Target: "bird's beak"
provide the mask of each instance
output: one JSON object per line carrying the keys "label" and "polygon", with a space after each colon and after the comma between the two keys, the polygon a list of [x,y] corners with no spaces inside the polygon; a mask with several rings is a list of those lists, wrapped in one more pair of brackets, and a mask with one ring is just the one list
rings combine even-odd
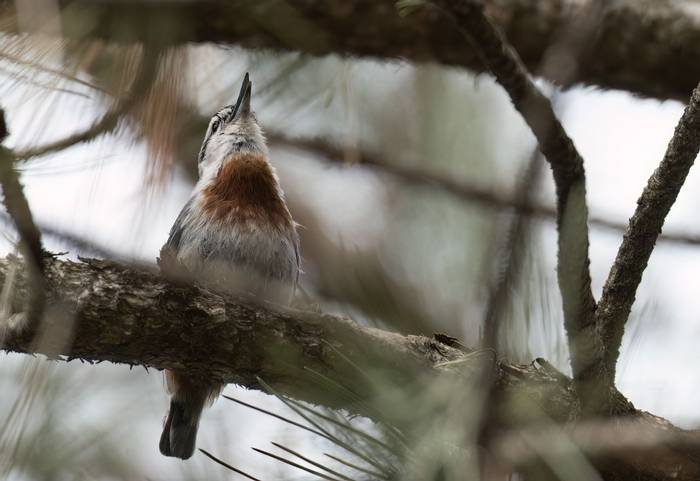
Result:
{"label": "bird's beak", "polygon": [[252,83],[250,82],[248,73],[246,73],[239,94],[238,99],[235,105],[233,119],[235,119],[242,115],[247,115],[250,111],[250,103],[252,87]]}

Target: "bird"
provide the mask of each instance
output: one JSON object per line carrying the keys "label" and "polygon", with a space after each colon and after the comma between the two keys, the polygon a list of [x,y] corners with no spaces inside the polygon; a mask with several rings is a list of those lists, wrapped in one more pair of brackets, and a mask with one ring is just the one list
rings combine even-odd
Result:
{"label": "bird", "polygon": [[[236,103],[224,107],[211,118],[198,155],[198,180],[189,199],[180,212],[160,253],[158,263],[163,274],[177,280],[187,279],[209,289],[229,293],[246,292],[264,300],[280,304],[290,304],[300,275],[299,239],[296,225],[290,213],[275,169],[271,163],[265,137],[251,106],[252,82],[246,72]],[[165,420],[159,446],[161,454],[187,460],[194,452],[199,421],[203,408],[217,398],[223,388],[223,384],[204,379],[195,379],[180,371],[165,371],[166,383],[171,396],[169,412]]]}

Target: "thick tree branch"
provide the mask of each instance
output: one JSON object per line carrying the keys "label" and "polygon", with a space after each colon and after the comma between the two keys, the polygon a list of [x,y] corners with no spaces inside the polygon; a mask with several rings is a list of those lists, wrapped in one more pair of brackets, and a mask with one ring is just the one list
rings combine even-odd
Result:
{"label": "thick tree branch", "polygon": [[[118,0],[60,0],[62,33],[70,38],[98,38],[122,41],[147,41],[155,35],[170,42],[210,42],[248,47],[301,51],[315,55],[340,54],[427,61],[483,71],[484,67],[474,51],[460,47],[458,33],[449,28],[445,19],[428,11],[403,17],[398,14],[395,0],[327,0],[319,3],[300,0],[269,0],[258,2],[223,2],[212,0],[196,2],[173,0],[123,2]],[[688,2],[667,0],[623,0],[609,3],[602,14],[597,35],[578,63],[578,76],[569,82],[623,90],[646,96],[684,101],[700,76],[700,21]],[[578,17],[585,3],[562,0],[486,0],[487,11],[517,50],[528,68],[536,71],[555,33]],[[2,29],[18,32],[14,2],[5,1],[1,3]],[[566,72],[568,59],[561,59],[561,68],[547,70],[553,82],[561,80],[557,72]]]}
{"label": "thick tree branch", "polygon": [[689,102],[676,128],[663,160],[652,176],[637,203],[637,209],[632,217],[605,285],[596,317],[596,322],[602,334],[606,349],[603,361],[603,371],[614,379],[616,365],[625,325],[635,298],[637,289],[665,220],[700,150],[700,84],[692,94]]}
{"label": "thick tree branch", "polygon": [[[359,325],[348,319],[310,312],[260,306],[240,299],[226,298],[193,286],[174,285],[150,272],[132,270],[111,262],[92,260],[74,262],[49,259],[47,263],[48,297],[51,304],[59,304],[72,318],[72,341],[69,346],[60,341],[53,346],[49,337],[39,344],[31,342],[37,331],[26,331],[6,337],[2,350],[28,353],[43,352],[60,359],[79,359],[90,362],[108,361],[164,369],[183,370],[194,376],[211,377],[260,390],[260,378],[280,392],[300,400],[336,408],[340,407],[377,418],[377,411],[368,408],[382,405],[377,400],[391,388],[387,381],[407,390],[423,388],[443,376],[453,384],[468,380],[470,372],[476,372],[483,367],[483,358],[452,347],[449,338],[439,337],[448,344],[420,336],[405,336]],[[570,380],[541,359],[526,367],[500,362],[494,365],[499,404],[493,408],[496,415],[493,421],[505,429],[516,429],[542,422],[566,423],[578,417],[578,405]],[[690,442],[684,442],[685,450],[678,452],[660,447],[652,464],[643,453],[630,453],[603,470],[633,469],[642,479],[697,480],[700,464]],[[635,422],[647,432],[660,430],[659,439],[669,441],[669,435],[686,435],[665,421],[634,409],[618,391],[613,400],[629,422]],[[0,261],[0,285],[4,284],[10,271],[19,268],[13,299],[15,306],[22,306],[28,294],[28,283],[21,259],[10,257]],[[379,419],[406,423],[394,402],[394,409],[382,412]],[[60,329],[66,315],[48,320],[50,329]],[[371,378],[383,380],[378,390]],[[445,361],[460,361],[445,367]],[[414,410],[409,419],[416,422]],[[332,382],[343,388],[333,389]]]}
{"label": "thick tree branch", "polygon": [[[343,381],[348,389],[369,397],[366,377],[355,366],[375,365],[387,370],[407,384],[421,373],[430,374],[434,363],[454,359],[460,352],[421,337],[400,335],[360,326],[349,320],[321,314],[261,306],[242,300],[234,301],[193,286],[172,284],[150,272],[131,269],[112,262],[93,260],[82,262],[52,260],[48,260],[49,298],[53,303],[60,303],[74,320],[74,336],[71,348],[60,352],[63,356],[96,362],[105,361],[142,365],[159,369],[186,370],[191,377],[207,377],[259,389],[258,376],[281,392],[311,402],[340,407],[346,403],[328,395],[323,386],[309,386],[307,368]],[[37,348],[30,343],[35,332],[22,331],[6,338],[3,349],[28,353]],[[27,294],[26,276],[15,279],[14,307],[20,311]],[[0,285],[4,281],[11,264],[21,262],[15,258],[0,261]],[[55,353],[55,346],[44,342],[40,347],[48,353]],[[341,349],[351,363],[338,356],[335,349]]]}

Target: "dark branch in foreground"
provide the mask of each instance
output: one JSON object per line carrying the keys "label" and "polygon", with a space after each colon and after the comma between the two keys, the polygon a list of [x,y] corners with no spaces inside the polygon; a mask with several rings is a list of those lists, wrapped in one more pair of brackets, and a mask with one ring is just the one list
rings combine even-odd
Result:
{"label": "dark branch in foreground", "polygon": [[[2,350],[28,353],[43,352],[60,359],[79,359],[90,362],[106,361],[164,369],[187,371],[190,376],[203,376],[262,390],[260,378],[281,394],[300,400],[348,410],[402,426],[417,422],[415,410],[404,418],[394,401],[387,410],[385,393],[399,387],[406,400],[441,378],[457,389],[484,366],[483,356],[465,352],[431,338],[401,335],[359,325],[348,319],[310,312],[261,306],[238,299],[226,298],[193,286],[174,285],[148,272],[132,270],[111,262],[91,260],[76,263],[51,259],[47,260],[48,298],[51,305],[59,304],[73,318],[72,345],[52,345],[49,338],[39,345],[31,343],[37,331],[8,332]],[[494,407],[494,421],[504,430],[518,429],[543,421],[568,424],[579,416],[571,380],[554,369],[543,359],[525,366],[499,362],[493,365],[499,405]],[[602,473],[618,473],[621,466],[636,473],[639,479],[697,480],[700,473],[700,461],[689,442],[684,450],[670,450],[668,445],[639,448],[610,463],[597,464]],[[627,423],[635,423],[647,432],[657,431],[664,443],[673,437],[690,435],[649,414],[637,410],[616,390],[613,396]],[[17,266],[20,274],[15,281],[13,305],[21,309],[28,294],[27,280],[21,260],[11,257],[0,261],[0,284],[5,284],[7,273]],[[66,316],[58,316],[43,327],[57,332]],[[379,386],[371,380],[381,379]]]}
{"label": "dark branch in foreground", "polygon": [[613,380],[625,325],[634,302],[638,286],[667,216],[700,150],[700,84],[692,94],[689,102],[676,128],[663,160],[651,177],[638,202],[636,211],[630,220],[629,225],[604,288],[596,318],[606,346],[606,350],[601,371],[609,374]]}
{"label": "dark branch in foreground", "polygon": [[[326,0],[320,3],[296,0],[257,2],[185,1],[61,0],[56,2],[61,12],[62,34],[71,39],[97,38],[129,42],[143,42],[156,37],[175,43],[202,42],[281,50],[295,50],[316,55],[341,54],[437,63],[480,71],[484,69],[475,52],[460,46],[459,35],[447,25],[444,18],[424,11],[414,15],[400,16],[394,0]],[[598,86],[605,89],[622,89],[645,96],[684,101],[700,76],[700,20],[680,2],[669,0],[620,0],[607,3],[601,15],[597,36],[578,63],[578,75],[571,82]],[[579,18],[586,3],[563,0],[486,0],[487,12],[517,50],[528,68],[536,71],[557,30]],[[14,2],[0,2],[3,31],[19,32]],[[569,66],[568,59],[562,59],[558,68],[547,71],[558,74],[549,80],[557,82]]]}

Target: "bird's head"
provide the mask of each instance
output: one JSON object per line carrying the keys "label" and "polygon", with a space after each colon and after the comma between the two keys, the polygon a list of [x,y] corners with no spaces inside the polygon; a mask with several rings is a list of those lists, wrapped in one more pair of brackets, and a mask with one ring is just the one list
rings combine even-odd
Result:
{"label": "bird's head", "polygon": [[200,180],[208,173],[214,174],[222,167],[224,162],[238,153],[261,153],[267,158],[267,148],[264,137],[250,104],[251,100],[252,85],[246,72],[236,103],[223,108],[213,116],[210,122],[201,147],[198,159]]}

